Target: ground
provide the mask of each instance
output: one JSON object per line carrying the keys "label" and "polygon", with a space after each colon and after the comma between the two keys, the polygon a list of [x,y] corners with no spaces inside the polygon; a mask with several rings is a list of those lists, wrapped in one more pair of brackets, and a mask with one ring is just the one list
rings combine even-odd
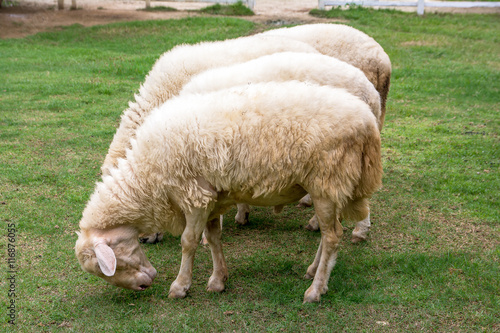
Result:
{"label": "ground", "polygon": [[[149,12],[138,10],[145,7],[145,1],[131,0],[127,1],[93,0],[77,0],[77,10],[70,10],[71,1],[65,0],[65,10],[57,10],[57,0],[19,1],[17,6],[7,7],[4,0],[0,13],[0,38],[17,38],[26,36],[31,34],[77,23],[86,26],[98,25],[118,21],[124,21],[177,18],[200,15],[186,10],[191,9],[196,9],[209,6],[210,3],[152,1],[152,6],[165,6],[177,8],[178,12]],[[309,11],[317,6],[317,1],[313,0],[257,0],[254,10],[255,16],[245,18],[257,21],[272,21],[287,20],[300,23],[305,22],[316,22],[321,20],[308,15]]]}
{"label": "ground", "polygon": [[[57,0],[3,0],[2,8],[0,8],[0,38],[18,38],[39,32],[56,29],[62,26],[77,24],[88,26],[104,24],[112,22],[122,21],[179,18],[200,15],[187,10],[201,8],[210,5],[210,3],[190,2],[176,2],[152,1],[152,6],[165,6],[177,8],[178,12],[147,12],[140,10],[145,7],[145,2],[138,0],[77,0],[77,10],[70,10],[71,0],[65,0],[65,10],[57,10]],[[261,22],[294,23],[323,22],[329,20],[314,18],[307,13],[312,9],[317,8],[318,0],[256,0],[254,10],[257,15],[245,19]],[[500,8],[476,8],[467,10],[459,9],[439,9],[443,11],[487,13],[492,12],[500,13]],[[407,10],[414,10],[409,7],[401,7]],[[16,6],[11,6],[13,1]]]}

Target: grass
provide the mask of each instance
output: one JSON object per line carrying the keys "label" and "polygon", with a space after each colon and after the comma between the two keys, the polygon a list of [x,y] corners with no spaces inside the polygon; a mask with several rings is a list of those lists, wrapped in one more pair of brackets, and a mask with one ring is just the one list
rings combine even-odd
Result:
{"label": "grass", "polygon": [[[0,102],[0,216],[6,237],[10,225],[16,225],[16,327],[19,332],[73,331],[77,332],[280,331],[329,332],[335,331],[388,332],[499,332],[500,300],[499,166],[499,112],[500,52],[498,15],[474,15],[428,14],[423,17],[394,11],[356,9],[329,13],[376,38],[392,59],[393,76],[385,126],[383,131],[384,187],[372,200],[372,230],[369,242],[353,246],[348,239],[354,225],[345,222],[345,235],[328,289],[320,304],[302,304],[302,297],[310,282],[301,279],[318,246],[319,235],[301,228],[314,211],[287,206],[281,215],[272,215],[269,209],[253,209],[250,224],[243,227],[233,224],[234,209],[226,214],[223,241],[230,277],[224,294],[208,294],[204,289],[211,270],[210,249],[199,247],[195,261],[193,285],[186,300],[168,300],[167,291],[177,272],[181,257],[178,238],[169,236],[161,243],[144,247],[147,255],[159,273],[153,287],[142,293],[118,289],[80,270],[73,251],[80,215],[99,177],[100,167],[123,110],[158,57],[176,44],[237,37],[263,28],[243,20],[219,17],[123,23],[87,28],[78,25],[21,39],[0,40]],[[6,251],[2,252],[0,295],[3,331],[8,331],[9,280]],[[0,237],[1,247],[7,249],[8,238]]]}
{"label": "grass", "polygon": [[141,9],[139,9],[139,10],[151,12],[170,12],[179,11],[176,8],[168,6],[156,6],[147,8]]}
{"label": "grass", "polygon": [[198,11],[204,13],[215,15],[234,16],[254,16],[254,12],[250,8],[246,7],[241,1],[232,4],[224,5],[217,3],[213,5],[197,10]]}

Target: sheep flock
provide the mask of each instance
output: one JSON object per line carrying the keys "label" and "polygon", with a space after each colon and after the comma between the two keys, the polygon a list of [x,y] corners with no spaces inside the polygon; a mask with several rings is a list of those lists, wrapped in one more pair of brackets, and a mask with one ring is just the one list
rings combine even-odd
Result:
{"label": "sheep flock", "polygon": [[229,273],[222,250],[222,216],[230,207],[237,206],[236,223],[245,224],[250,217],[250,206],[272,206],[277,213],[287,204],[314,205],[315,214],[305,228],[322,231],[317,253],[304,278],[314,280],[304,295],[304,302],[318,302],[328,289],[328,280],[336,260],[343,218],[357,222],[351,240],[357,242],[367,240],[370,224],[369,199],[382,185],[382,173],[380,132],[384,123],[391,72],[390,58],[375,40],[359,30],[341,24],[311,24],[294,27],[277,29],[251,36],[216,42],[204,42],[193,45],[180,45],[164,53],[157,61],[122,117],[102,167],[102,177],[83,212],[75,252],[83,270],[100,277],[116,286],[141,291],[152,285],[156,272],[140,247],[140,236],[150,242],[158,240],[164,231],[181,236],[182,258],[178,275],[170,287],[169,298],[184,298],[191,285],[194,256],[202,236],[210,246],[214,270],[208,281],[207,291],[222,292]]}

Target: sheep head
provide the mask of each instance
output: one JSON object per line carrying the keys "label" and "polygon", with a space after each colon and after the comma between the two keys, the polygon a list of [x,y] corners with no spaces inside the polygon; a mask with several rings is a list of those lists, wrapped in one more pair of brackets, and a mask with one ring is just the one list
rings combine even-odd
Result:
{"label": "sheep head", "polygon": [[156,275],[156,271],[147,259],[139,243],[137,231],[130,227],[124,226],[120,226],[110,229],[82,229],[78,236],[75,248],[76,255],[83,270],[102,278],[112,285],[124,288],[141,291],[149,287],[152,283]]}

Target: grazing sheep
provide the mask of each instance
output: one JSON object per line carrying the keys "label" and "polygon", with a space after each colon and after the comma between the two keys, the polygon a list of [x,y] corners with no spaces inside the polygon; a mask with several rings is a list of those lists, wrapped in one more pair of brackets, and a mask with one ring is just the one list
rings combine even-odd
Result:
{"label": "grazing sheep", "polygon": [[[165,53],[159,58],[149,73],[135,98],[135,102],[129,103],[129,108],[125,110],[121,118],[121,123],[115,134],[107,155],[101,168],[103,175],[109,174],[109,169],[115,167],[118,159],[125,157],[125,152],[130,146],[130,139],[135,136],[135,131],[152,109],[161,105],[169,99],[178,94],[184,84],[190,80],[192,76],[208,69],[246,61],[264,55],[286,51],[318,53],[312,46],[302,42],[271,36],[251,36],[216,42],[204,42],[193,45],[180,45]],[[155,243],[164,236],[160,233],[155,233],[150,235],[141,235],[142,240],[149,243]]]}
{"label": "grazing sheep", "polygon": [[137,131],[132,147],[97,187],[85,209],[80,224],[81,231],[75,246],[76,254],[83,269],[121,287],[142,290],[151,285],[155,272],[145,257],[137,238],[138,234],[164,230],[176,235],[181,234],[182,260],[179,274],[170,287],[169,298],[184,298],[191,284],[194,255],[204,229],[212,252],[213,273],[208,282],[208,291],[222,291],[228,276],[227,267],[222,251],[219,215],[237,202],[245,202],[252,205],[275,206],[294,202],[308,192],[313,198],[321,229],[321,241],[315,258],[307,271],[306,278],[313,278],[313,283],[305,293],[304,302],[317,302],[326,291],[330,273],[335,263],[339,239],[343,233],[338,215],[362,220],[368,213],[368,199],[381,185],[382,172],[380,150],[380,136],[376,120],[366,103],[342,89],[291,81],[280,83],[262,83],[237,87],[205,94],[194,94],[173,98],[151,114]]}
{"label": "grazing sheep", "polygon": [[382,127],[385,119],[386,103],[389,90],[391,73],[391,64],[389,56],[385,53],[384,49],[371,37],[360,31],[352,27],[340,24],[309,24],[292,27],[276,29],[267,31],[256,36],[281,36],[304,42],[312,46],[321,53],[344,61],[358,68],[364,72],[368,79],[375,87],[379,93],[381,98],[381,113],[380,122]]}
{"label": "grazing sheep", "polygon": [[121,117],[121,123],[115,134],[107,155],[101,169],[104,175],[109,174],[109,169],[115,167],[118,159],[125,157],[125,152],[130,146],[130,139],[134,137],[136,129],[141,125],[145,118],[154,108],[158,107],[177,94],[182,88],[194,75],[211,68],[219,67],[247,61],[264,55],[287,51],[318,53],[314,48],[309,45],[299,41],[290,42],[290,40],[272,36],[252,36],[216,42],[203,42],[193,45],[180,45],[165,53],[158,59],[139,90],[139,94],[135,96],[135,102],[131,102]]}
{"label": "grazing sheep", "polygon": [[[262,82],[296,80],[346,89],[350,93],[358,97],[369,105],[378,122],[379,131],[382,126],[380,120],[381,114],[380,97],[377,91],[361,70],[335,58],[321,54],[307,53],[283,52],[264,56],[250,61],[229,66],[212,69],[199,74],[186,84],[179,94],[188,93],[201,93],[218,90],[234,86]],[[364,225],[370,220],[368,219],[360,222],[353,232],[352,241],[356,242],[366,238],[368,230]],[[238,213],[235,218],[236,222],[244,225],[248,220],[250,209],[249,205],[239,203],[238,208]],[[319,227],[316,214],[305,227],[311,230],[317,230]]]}
{"label": "grazing sheep", "polygon": [[[381,100],[380,128],[382,128],[385,118],[387,96],[389,91],[391,72],[391,64],[390,59],[383,49],[375,40],[364,33],[349,26],[338,24],[308,24],[287,28],[275,29],[262,33],[256,36],[279,36],[301,41],[312,46],[322,54],[337,58],[361,69],[380,94]],[[357,222],[353,233],[352,242],[359,242],[367,239],[370,226],[369,216],[365,220]],[[239,205],[235,220],[241,224],[247,223],[250,209],[248,205]],[[318,230],[317,220],[313,216],[306,228],[312,230]],[[299,206],[310,206],[312,201],[309,195],[300,200]]]}
{"label": "grazing sheep", "polygon": [[332,57],[320,54],[292,52],[282,52],[264,56],[242,63],[211,69],[194,76],[184,87],[179,94],[204,93],[229,88],[234,86],[267,82],[282,82],[294,80],[345,89],[350,93],[358,97],[368,105],[376,118],[380,129],[381,106],[380,97],[377,91],[361,70],[345,62]]}

